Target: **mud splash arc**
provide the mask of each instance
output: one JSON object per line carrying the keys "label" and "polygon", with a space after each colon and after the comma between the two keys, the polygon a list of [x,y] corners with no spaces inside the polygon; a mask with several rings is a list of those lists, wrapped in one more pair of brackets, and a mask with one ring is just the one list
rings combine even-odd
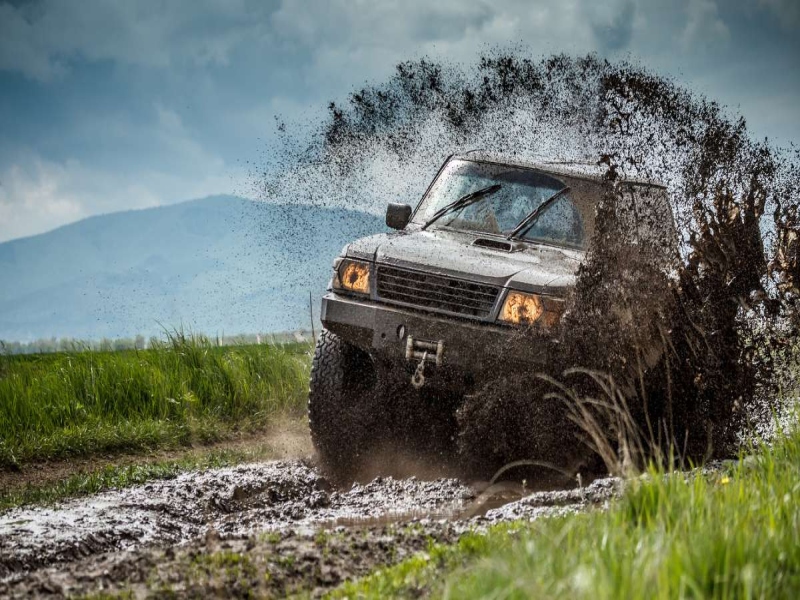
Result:
{"label": "mud splash arc", "polygon": [[[605,196],[598,201],[597,230],[560,334],[565,350],[547,373],[549,384],[538,377],[503,384],[502,395],[494,381],[479,395],[480,409],[465,411],[482,422],[464,423],[471,440],[484,439],[510,409],[523,416],[531,407],[531,395],[519,391],[534,388],[536,398],[555,393],[570,409],[564,428],[590,446],[610,469],[619,468],[622,455],[640,465],[650,459],[692,461],[732,454],[748,424],[769,419],[778,390],[790,375],[784,366],[795,359],[800,273],[800,162],[797,151],[778,148],[750,136],[744,119],[667,78],[628,62],[612,63],[593,55],[576,58],[560,55],[535,60],[520,50],[487,52],[472,66],[422,60],[398,64],[394,76],[353,92],[345,103],[333,103],[310,143],[282,124],[282,139],[253,181],[266,201],[290,197],[312,204],[347,206],[382,214],[387,201],[415,203],[447,154],[478,148],[531,161],[588,163],[601,166],[607,183]],[[665,184],[678,238],[640,245],[628,219],[620,218],[626,207],[623,177]],[[527,457],[535,441],[524,426],[499,453],[489,447],[473,449],[479,456],[493,456],[496,463]],[[314,223],[301,226],[314,236]]]}

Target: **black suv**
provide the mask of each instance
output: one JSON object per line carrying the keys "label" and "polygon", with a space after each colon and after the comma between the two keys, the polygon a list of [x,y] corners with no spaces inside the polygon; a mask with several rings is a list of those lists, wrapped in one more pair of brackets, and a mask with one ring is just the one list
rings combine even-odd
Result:
{"label": "black suv", "polygon": [[[385,223],[398,232],[370,236],[350,243],[335,260],[333,278],[322,302],[321,317],[324,328],[318,340],[312,366],[308,412],[313,441],[323,463],[334,472],[350,473],[386,441],[388,435],[399,428],[402,413],[430,411],[430,419],[439,418],[443,406],[448,415],[458,408],[458,399],[491,378],[535,370],[548,361],[568,292],[574,287],[577,268],[585,256],[594,229],[596,205],[604,190],[604,178],[586,167],[521,162],[479,152],[448,157],[417,206],[389,204]],[[650,182],[620,181],[633,205],[654,199],[648,204],[669,211],[664,187]],[[427,402],[409,403],[406,398],[427,394]],[[674,227],[670,213],[662,221]]]}

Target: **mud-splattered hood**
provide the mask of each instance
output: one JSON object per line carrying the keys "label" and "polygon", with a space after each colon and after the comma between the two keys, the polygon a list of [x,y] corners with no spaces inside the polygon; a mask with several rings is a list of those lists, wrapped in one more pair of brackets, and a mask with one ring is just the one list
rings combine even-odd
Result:
{"label": "mud-splattered hood", "polygon": [[475,241],[489,239],[471,233],[440,230],[418,231],[375,235],[357,240],[344,248],[343,255],[373,261],[377,263],[443,274],[474,281],[529,291],[544,291],[554,294],[561,294],[574,285],[576,271],[584,253],[549,246],[528,244],[517,244],[512,251],[476,246]]}

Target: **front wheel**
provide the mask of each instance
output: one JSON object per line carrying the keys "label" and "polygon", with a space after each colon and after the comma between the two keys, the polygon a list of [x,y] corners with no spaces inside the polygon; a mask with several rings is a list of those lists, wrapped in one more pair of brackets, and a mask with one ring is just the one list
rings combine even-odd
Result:
{"label": "front wheel", "polygon": [[370,355],[327,330],[323,330],[317,342],[312,363],[308,404],[308,416],[312,440],[323,468],[334,479],[344,482],[357,476],[370,458],[371,452],[380,441],[382,433],[380,425],[382,416],[377,405],[377,380],[375,367]]}

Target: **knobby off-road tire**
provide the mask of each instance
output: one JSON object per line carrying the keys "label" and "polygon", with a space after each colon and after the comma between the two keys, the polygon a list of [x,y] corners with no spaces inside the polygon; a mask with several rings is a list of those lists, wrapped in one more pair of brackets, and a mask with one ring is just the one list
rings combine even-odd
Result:
{"label": "knobby off-road tire", "polygon": [[323,468],[329,476],[341,483],[348,483],[354,479],[371,457],[371,452],[381,440],[383,433],[383,415],[379,405],[376,371],[369,355],[328,330],[323,330],[317,342],[312,363],[308,404],[308,416],[312,440]]}

